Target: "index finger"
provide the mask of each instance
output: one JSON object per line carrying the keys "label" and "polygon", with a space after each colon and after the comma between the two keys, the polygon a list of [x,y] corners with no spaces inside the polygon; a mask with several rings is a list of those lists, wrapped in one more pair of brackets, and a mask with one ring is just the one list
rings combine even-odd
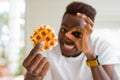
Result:
{"label": "index finger", "polygon": [[74,37],[71,33],[72,32],[67,32],[65,35],[65,36],[74,42],[78,39]]}
{"label": "index finger", "polygon": [[76,15],[81,17],[88,23],[92,26],[94,25],[93,21],[91,19],[85,15],[80,13],[76,13],[78,14]]}
{"label": "index finger", "polygon": [[82,37],[79,37],[79,38],[74,35],[73,32],[81,32],[82,34],[82,29],[80,28],[75,28],[65,34],[65,36],[74,42],[75,42],[80,38]]}

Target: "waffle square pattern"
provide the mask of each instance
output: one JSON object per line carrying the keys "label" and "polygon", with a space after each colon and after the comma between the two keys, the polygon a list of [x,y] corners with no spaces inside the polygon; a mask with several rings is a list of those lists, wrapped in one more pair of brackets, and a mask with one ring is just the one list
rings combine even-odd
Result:
{"label": "waffle square pattern", "polygon": [[49,27],[51,26],[45,25],[41,25],[39,28],[34,30],[34,32],[30,37],[30,38],[33,42],[34,46],[39,43],[39,42],[44,41],[45,43],[41,49],[41,51],[52,49],[52,47],[54,47],[55,46],[57,42],[57,38],[53,29],[51,28]]}

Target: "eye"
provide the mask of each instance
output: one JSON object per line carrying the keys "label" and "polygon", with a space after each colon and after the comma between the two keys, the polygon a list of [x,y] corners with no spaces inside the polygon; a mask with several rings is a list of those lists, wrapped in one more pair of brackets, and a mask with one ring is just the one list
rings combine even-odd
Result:
{"label": "eye", "polygon": [[82,36],[82,32],[72,32],[72,36],[73,35],[77,38],[81,38]]}
{"label": "eye", "polygon": [[61,28],[60,32],[65,33],[68,31],[67,29],[63,28]]}

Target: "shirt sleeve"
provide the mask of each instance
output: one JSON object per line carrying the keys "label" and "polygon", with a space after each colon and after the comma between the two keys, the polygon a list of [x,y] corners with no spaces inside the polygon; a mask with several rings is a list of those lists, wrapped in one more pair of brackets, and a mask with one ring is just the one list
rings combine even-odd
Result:
{"label": "shirt sleeve", "polygon": [[113,46],[111,44],[104,40],[99,39],[98,38],[95,42],[94,48],[95,46],[94,50],[95,48],[95,53],[101,57],[101,63],[102,65],[111,64],[120,64],[120,55],[119,57],[120,51],[116,50],[118,49],[113,48]]}

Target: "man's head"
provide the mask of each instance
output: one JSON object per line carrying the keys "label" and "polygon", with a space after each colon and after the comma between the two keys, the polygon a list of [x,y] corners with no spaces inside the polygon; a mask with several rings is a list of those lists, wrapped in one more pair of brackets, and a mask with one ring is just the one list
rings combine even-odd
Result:
{"label": "man's head", "polygon": [[67,14],[76,15],[76,13],[81,13],[87,16],[88,17],[94,22],[95,17],[96,15],[96,11],[92,6],[82,2],[75,2],[77,1],[70,3],[66,8],[66,10],[64,14],[64,15]]}
{"label": "man's head", "polygon": [[[66,36],[66,32],[67,33],[73,30],[74,29],[83,28],[84,26],[84,24],[85,20],[81,17],[77,16],[77,13],[80,13],[85,15],[91,19],[93,22],[96,14],[96,13],[95,9],[89,5],[81,2],[73,2],[67,6],[66,9],[65,13],[64,13],[62,21],[61,26],[59,33],[58,39],[59,41],[61,50],[63,55],[67,57],[74,57],[78,56],[81,52],[82,51],[79,51],[74,42]],[[75,36],[81,37],[81,33],[71,33]]]}

